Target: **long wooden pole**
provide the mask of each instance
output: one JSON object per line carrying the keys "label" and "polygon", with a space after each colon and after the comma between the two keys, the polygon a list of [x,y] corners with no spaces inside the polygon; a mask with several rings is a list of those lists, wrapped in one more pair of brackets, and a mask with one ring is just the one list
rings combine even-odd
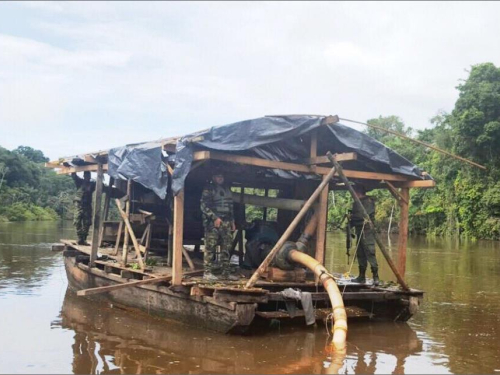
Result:
{"label": "long wooden pole", "polygon": [[389,129],[384,128],[376,125],[370,124],[344,118],[340,118],[340,120],[355,123],[362,125],[385,132],[410,141],[415,143],[429,148],[446,155],[453,158],[464,162],[468,164],[484,170],[486,170],[486,167],[465,158],[453,154],[449,152],[432,145],[413,138],[407,136]]}
{"label": "long wooden pole", "polygon": [[325,188],[321,193],[320,198],[319,196],[318,214],[317,216],[318,220],[316,228],[316,248],[315,259],[322,264],[324,264],[325,253],[326,237],[326,230],[328,211],[328,197],[329,189]]}
{"label": "long wooden pole", "polygon": [[115,180],[111,177],[109,182],[109,186],[106,192],[104,204],[103,219],[100,226],[99,246],[102,246],[104,231],[104,222],[108,220],[109,210],[110,200],[111,196],[111,192],[114,181]]}
{"label": "long wooden pole", "polygon": [[93,267],[96,259],[99,245],[100,230],[101,216],[101,204],[103,188],[103,166],[100,161],[98,165],[97,175],[95,197],[93,227],[92,239],[90,259],[89,266]]}
{"label": "long wooden pole", "polygon": [[317,188],[298,213],[297,215],[270,252],[252,276],[245,286],[245,288],[251,288],[258,280],[268,267],[276,255],[283,245],[288,239],[307,212],[322,192],[327,186],[329,182],[336,173],[336,169],[334,166],[325,177]]}
{"label": "long wooden pole", "polygon": [[375,226],[365,209],[360,200],[355,193],[353,189],[348,180],[344,174],[341,166],[334,158],[330,152],[328,152],[327,155],[329,159],[337,170],[339,176],[342,180],[345,185],[348,189],[352,197],[356,203],[361,209],[365,220],[374,234],[375,240],[391,269],[396,277],[398,282],[404,290],[410,290],[404,279],[399,272],[397,268],[391,258],[384,245],[377,234]]}
{"label": "long wooden pole", "polygon": [[181,285],[183,273],[182,268],[183,233],[184,211],[184,190],[181,190],[174,198],[173,228],[173,250],[172,273],[173,278],[172,281],[172,285]]}
{"label": "long wooden pole", "polygon": [[404,199],[400,203],[400,217],[399,226],[398,249],[398,268],[400,273],[404,278],[406,267],[406,253],[408,234],[409,205],[409,200],[410,196],[408,188],[401,188],[401,194]]}
{"label": "long wooden pole", "polygon": [[[124,225],[123,223],[122,228],[124,231],[124,241],[123,245],[122,262],[123,266],[127,266],[128,256],[129,234],[130,233],[126,230],[125,223]],[[132,181],[130,178],[127,182],[127,197],[125,213],[126,213],[126,217],[128,218],[130,214],[130,205],[131,197]]]}
{"label": "long wooden pole", "polygon": [[120,200],[115,198],[115,202],[119,212],[124,222],[127,233],[128,232],[133,244],[137,257],[137,259],[141,269],[144,270],[145,268],[140,249],[140,247],[129,220],[126,214],[123,210],[120,205]]}

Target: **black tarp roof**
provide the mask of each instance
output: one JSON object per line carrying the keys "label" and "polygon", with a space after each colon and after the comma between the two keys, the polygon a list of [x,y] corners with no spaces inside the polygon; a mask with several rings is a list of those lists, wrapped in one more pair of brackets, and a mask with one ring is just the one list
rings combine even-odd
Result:
{"label": "black tarp roof", "polygon": [[[324,125],[325,116],[294,115],[290,116],[263,117],[211,128],[205,131],[184,136],[177,141],[175,157],[175,166],[172,181],[172,191],[176,194],[183,188],[185,179],[190,170],[194,152],[198,150],[213,150],[231,153],[256,156],[270,160],[291,161],[308,157],[309,153],[308,146],[302,142],[301,136],[315,129],[319,129],[318,144],[318,154],[323,155],[328,151],[333,153],[354,152],[358,154],[357,164],[360,170],[402,174],[413,179],[425,179],[418,167],[391,149],[365,134],[339,123]],[[111,149],[108,154],[108,174],[112,177],[126,179],[130,178],[155,192],[160,198],[166,198],[168,182],[167,173],[162,157],[162,147],[160,142],[138,144]],[[303,178],[301,174],[287,171],[273,170],[272,172],[283,178]]]}

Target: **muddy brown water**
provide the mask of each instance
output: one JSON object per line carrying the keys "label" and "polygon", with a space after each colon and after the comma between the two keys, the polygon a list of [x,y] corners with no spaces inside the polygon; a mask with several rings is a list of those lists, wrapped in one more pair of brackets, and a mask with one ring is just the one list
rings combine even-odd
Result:
{"label": "muddy brown water", "polygon": [[[484,241],[469,242],[419,237],[410,238],[407,262],[407,281],[413,287],[423,289],[426,293],[420,312],[407,323],[354,323],[349,326],[347,354],[344,358],[331,357],[325,348],[329,338],[323,324],[310,328],[275,324],[245,336],[233,336],[214,333],[151,317],[146,314],[134,314],[103,303],[94,302],[68,292],[61,254],[50,252],[50,246],[60,238],[72,237],[74,233],[70,223],[0,223],[0,373],[192,373],[336,373],[492,373],[500,373],[500,243]],[[329,233],[327,267],[343,273],[348,270],[343,233]],[[389,268],[384,265],[381,272],[382,279],[391,280]],[[397,246],[397,238],[393,238],[392,245]],[[380,264],[384,260],[378,255]]]}

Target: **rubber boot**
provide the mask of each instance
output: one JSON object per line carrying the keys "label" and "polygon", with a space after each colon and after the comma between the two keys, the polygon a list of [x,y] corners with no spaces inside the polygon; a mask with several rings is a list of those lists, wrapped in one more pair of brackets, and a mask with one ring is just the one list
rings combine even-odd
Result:
{"label": "rubber boot", "polygon": [[215,282],[219,281],[219,277],[215,275],[210,271],[212,270],[205,270],[204,272],[203,279],[204,281],[211,282]]}
{"label": "rubber boot", "polygon": [[378,274],[378,268],[372,268],[373,280],[373,284],[374,286],[378,286],[380,283],[379,277]]}
{"label": "rubber boot", "polygon": [[366,267],[359,267],[359,275],[358,277],[351,280],[351,281],[356,283],[365,284],[366,282]]}

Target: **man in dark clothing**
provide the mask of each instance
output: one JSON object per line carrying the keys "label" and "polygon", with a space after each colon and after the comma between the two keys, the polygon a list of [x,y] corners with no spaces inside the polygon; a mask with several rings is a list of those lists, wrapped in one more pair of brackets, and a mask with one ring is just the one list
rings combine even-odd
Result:
{"label": "man in dark clothing", "polygon": [[[224,176],[220,171],[216,170],[212,176],[212,182],[204,187],[200,203],[200,207],[202,212],[205,235],[204,270],[204,278],[210,281],[214,281],[218,279],[216,275],[220,273],[223,278],[232,280],[236,278],[233,273],[230,263],[230,254],[235,228],[233,204],[232,193],[229,187],[224,184]],[[216,261],[216,252],[218,244],[220,247],[219,262]]]}
{"label": "man in dark clothing", "polygon": [[96,183],[90,180],[90,172],[86,171],[83,179],[78,177],[76,173],[72,173],[72,177],[75,183],[77,190],[74,199],[75,209],[74,224],[76,228],[78,239],[78,245],[89,245],[86,241],[92,221],[92,196],[96,186]]}
{"label": "man in dark clothing", "polygon": [[[354,202],[350,219],[351,227],[355,228],[357,240],[357,254],[359,269],[359,276],[351,281],[361,283],[366,283],[366,276],[365,276],[368,263],[370,263],[373,276],[373,285],[379,285],[378,265],[375,253],[375,235],[373,231],[365,221],[361,207]],[[375,204],[373,198],[366,195],[366,191],[364,187],[360,185],[355,185],[354,188],[355,193],[359,199],[373,222],[375,218]]]}

